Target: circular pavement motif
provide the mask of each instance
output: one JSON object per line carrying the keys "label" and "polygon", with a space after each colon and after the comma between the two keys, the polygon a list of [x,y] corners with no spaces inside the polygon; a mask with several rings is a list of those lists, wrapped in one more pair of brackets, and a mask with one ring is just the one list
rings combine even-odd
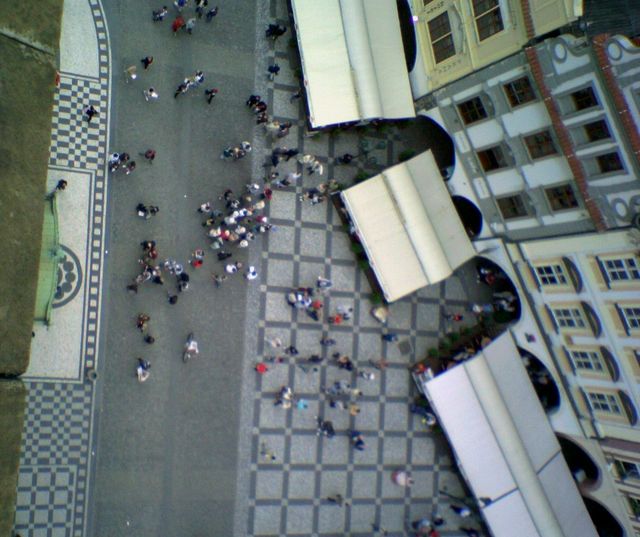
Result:
{"label": "circular pavement motif", "polygon": [[79,291],[82,281],[82,271],[79,258],[67,247],[60,244],[60,248],[64,253],[60,259],[58,264],[56,290],[54,298],[53,308],[61,307],[72,301]]}

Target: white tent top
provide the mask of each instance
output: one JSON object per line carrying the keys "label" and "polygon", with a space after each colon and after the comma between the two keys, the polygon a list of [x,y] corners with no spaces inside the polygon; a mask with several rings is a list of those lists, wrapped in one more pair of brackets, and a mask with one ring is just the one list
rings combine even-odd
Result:
{"label": "white tent top", "polygon": [[292,5],[304,76],[311,126],[318,127],[364,119],[385,118],[392,119],[414,117],[415,113],[405,59],[396,4],[396,0],[292,0]]}
{"label": "white tent top", "polygon": [[406,162],[393,166],[376,176],[342,192],[342,199],[348,211],[387,301],[391,302],[425,286],[438,282],[447,277],[460,265],[475,255],[475,251],[459,218],[431,151],[427,151]]}
{"label": "white tent top", "polygon": [[494,537],[598,537],[562,454],[560,446],[533,389],[512,336],[507,332],[494,341],[473,358],[424,383],[424,389],[452,446],[463,474],[476,498],[488,498],[492,501],[480,509]]}

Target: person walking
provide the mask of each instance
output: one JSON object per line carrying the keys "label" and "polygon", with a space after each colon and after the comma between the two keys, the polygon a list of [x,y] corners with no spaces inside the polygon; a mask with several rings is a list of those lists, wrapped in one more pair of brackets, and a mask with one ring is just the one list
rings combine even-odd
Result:
{"label": "person walking", "polygon": [[141,62],[142,64],[144,69],[147,70],[153,62],[154,60],[155,59],[151,56],[147,56],[143,58],[142,57]]}
{"label": "person walking", "polygon": [[249,266],[245,275],[245,278],[250,281],[255,279],[259,276],[254,266]]}
{"label": "person walking", "polygon": [[195,11],[199,19],[203,17],[205,7],[208,5],[208,0],[196,0],[196,6]]}
{"label": "person walking", "polygon": [[156,101],[159,97],[158,93],[157,93],[153,87],[151,87],[148,89],[143,91],[144,97],[147,102],[152,101]]}
{"label": "person walking", "polygon": [[180,15],[178,15],[174,20],[172,23],[171,28],[174,36],[176,36],[178,31],[183,28],[186,24],[184,18]]}
{"label": "person walking", "polygon": [[125,82],[128,83],[135,80],[137,77],[137,67],[134,65],[130,66],[124,70],[125,78]]}
{"label": "person walking", "polygon": [[448,314],[444,314],[444,318],[449,321],[457,322],[461,322],[464,318],[465,317],[461,314],[457,313],[456,314],[446,313]]}
{"label": "person walking", "polygon": [[289,101],[291,103],[292,103],[296,100],[300,99],[302,95],[302,91],[300,90],[297,91],[291,94]]}
{"label": "person walking", "polygon": [[196,18],[192,17],[193,18],[188,19],[186,23],[185,28],[188,34],[192,34],[195,27],[196,22]]}
{"label": "person walking", "polygon": [[83,119],[85,119],[89,123],[91,122],[92,118],[98,114],[97,110],[92,106],[94,105],[89,105],[83,109]]}
{"label": "person walking", "polygon": [[205,90],[204,94],[207,99],[207,103],[210,104],[218,92],[218,89],[214,88],[209,89]]}
{"label": "person walking", "polygon": [[269,66],[267,70],[268,70],[268,80],[273,81],[277,75],[278,75],[280,70],[280,66],[276,63],[273,63],[275,64]]}
{"label": "person walking", "polygon": [[206,14],[206,22],[208,22],[208,23],[212,21],[214,17],[216,17],[218,13],[218,7],[216,6],[208,11]]}
{"label": "person walking", "polygon": [[140,153],[145,159],[148,163],[152,164],[154,160],[156,155],[156,151],[152,149],[147,149],[144,153]]}
{"label": "person walking", "polygon": [[188,83],[184,82],[177,87],[177,88],[174,94],[174,99],[175,99],[180,95],[187,93],[189,87]]}
{"label": "person walking", "polygon": [[335,495],[328,496],[326,499],[328,502],[336,505],[340,507],[344,506],[348,506],[351,504],[347,501],[345,501],[344,497],[340,494],[333,494]]}
{"label": "person walking", "polygon": [[152,13],[152,18],[153,22],[158,22],[163,21],[168,12],[167,6],[163,6],[162,8],[158,10],[154,10]]}

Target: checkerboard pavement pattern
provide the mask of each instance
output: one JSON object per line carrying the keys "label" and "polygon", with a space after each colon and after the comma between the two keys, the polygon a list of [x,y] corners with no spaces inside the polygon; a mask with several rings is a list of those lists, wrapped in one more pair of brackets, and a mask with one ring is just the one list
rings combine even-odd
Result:
{"label": "checkerboard pavement pattern", "polygon": [[[409,405],[416,393],[409,374],[408,365],[421,358],[449,328],[441,312],[463,312],[469,303],[460,275],[392,304],[386,329],[371,316],[370,286],[363,272],[359,269],[347,235],[332,203],[311,206],[298,200],[304,189],[332,178],[349,185],[359,170],[372,175],[398,161],[398,154],[416,141],[406,140],[398,130],[361,134],[349,131],[339,134],[306,135],[304,102],[289,98],[299,87],[295,74],[297,53],[283,37],[273,45],[266,65],[276,62],[283,68],[276,80],[257,89],[269,98],[276,120],[293,122],[290,135],[281,141],[267,140],[266,154],[276,145],[299,148],[301,154],[312,153],[325,163],[325,174],[319,177],[305,173],[299,184],[275,191],[268,213],[277,230],[269,235],[261,259],[260,316],[256,361],[283,355],[284,363],[271,363],[265,376],[256,375],[248,529],[249,536],[286,535],[371,535],[372,524],[380,524],[394,536],[404,535],[410,520],[440,511],[448,521],[446,527],[456,528],[459,521],[448,510],[449,498],[437,496],[440,489],[456,496],[464,496],[461,479],[453,465],[442,433],[428,431],[419,418],[410,414]],[[313,286],[318,275],[332,280],[334,286],[324,294],[323,319],[319,322],[286,304],[285,295],[291,288]],[[353,416],[346,410],[332,408],[322,390],[340,379],[363,391],[360,397],[349,396],[344,402],[358,403],[360,414]],[[283,385],[291,386],[296,396],[308,405],[306,409],[274,407],[275,395]],[[274,21],[292,27],[284,0],[271,0],[271,15]],[[332,440],[316,436],[316,415],[332,421],[338,434]],[[416,481],[412,488],[402,488],[391,483],[390,474],[397,469],[409,470]],[[353,307],[353,318],[337,327],[325,321],[339,306]],[[333,351],[349,355],[357,367],[352,373],[330,365]],[[352,450],[347,431],[361,430],[367,444],[364,452]],[[355,165],[335,166],[334,158],[345,153],[366,153]],[[295,345],[301,354],[290,358],[269,343],[279,337],[285,346]],[[326,501],[327,496],[341,493],[350,504],[341,508]],[[303,171],[293,159],[278,166],[281,177],[289,171]],[[376,371],[368,362],[382,357],[390,363],[384,371]],[[319,366],[310,365],[305,358],[320,352],[325,359]],[[386,331],[399,334],[399,343],[386,343],[381,336]],[[336,339],[336,347],[323,348],[319,342],[324,335]],[[377,378],[369,382],[357,376],[360,371],[373,371]],[[276,456],[274,461],[264,454],[265,449]],[[418,146],[424,149],[427,143],[419,139]]]}
{"label": "checkerboard pavement pattern", "polygon": [[[103,252],[104,214],[106,195],[105,157],[107,150],[109,115],[109,47],[104,14],[99,0],[86,0],[92,12],[97,39],[99,77],[93,78],[75,73],[60,72],[60,83],[54,98],[49,167],[58,170],[87,170],[93,181],[90,226],[90,262],[85,268],[89,285],[85,304],[82,377],[68,382],[47,382],[36,378],[22,377],[28,390],[21,454],[14,528],[16,533],[31,537],[79,537],[84,536],[91,493],[92,447],[94,441],[95,385],[84,376],[85,370],[97,367],[98,328],[101,302],[100,293]],[[100,114],[89,124],[82,119],[82,109],[91,103]]]}
{"label": "checkerboard pavement pattern", "polygon": [[54,104],[53,124],[50,151],[50,165],[74,169],[78,168],[95,170],[99,165],[104,163],[104,149],[106,145],[106,121],[100,121],[100,117],[95,117],[89,124],[83,119],[82,110],[87,106],[92,105],[97,109],[99,114],[105,112],[102,103],[106,102],[107,90],[106,81],[97,80],[66,73],[61,73],[59,87],[55,94]]}

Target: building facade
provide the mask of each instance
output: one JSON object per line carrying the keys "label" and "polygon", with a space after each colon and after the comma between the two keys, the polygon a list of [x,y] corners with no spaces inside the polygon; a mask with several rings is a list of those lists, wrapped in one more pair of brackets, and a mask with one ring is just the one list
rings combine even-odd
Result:
{"label": "building facade", "polygon": [[591,42],[571,35],[563,35],[545,41],[448,85],[433,94],[433,107],[421,113],[437,122],[449,133],[455,145],[456,161],[448,185],[452,194],[468,198],[480,208],[485,223],[483,236],[496,235],[515,240],[607,229],[628,225],[640,211],[640,141],[637,134],[640,121],[640,49],[628,38],[600,36]]}
{"label": "building facade", "polygon": [[582,15],[582,1],[574,0],[410,0],[417,43],[417,59],[411,74],[414,98],[418,98],[499,60],[518,52],[531,39],[565,26]]}
{"label": "building facade", "polygon": [[[550,420],[566,449],[565,455],[587,505],[593,504],[606,511],[625,531],[619,535],[640,535],[640,347],[640,231],[628,229],[506,244],[505,250],[522,293],[533,313],[544,346],[536,349],[534,357],[546,366],[550,381],[558,384],[560,397],[555,408],[548,408]],[[554,420],[554,413],[566,412],[570,408],[579,422],[578,431]],[[524,341],[532,329],[517,322],[512,329],[517,339]]]}

